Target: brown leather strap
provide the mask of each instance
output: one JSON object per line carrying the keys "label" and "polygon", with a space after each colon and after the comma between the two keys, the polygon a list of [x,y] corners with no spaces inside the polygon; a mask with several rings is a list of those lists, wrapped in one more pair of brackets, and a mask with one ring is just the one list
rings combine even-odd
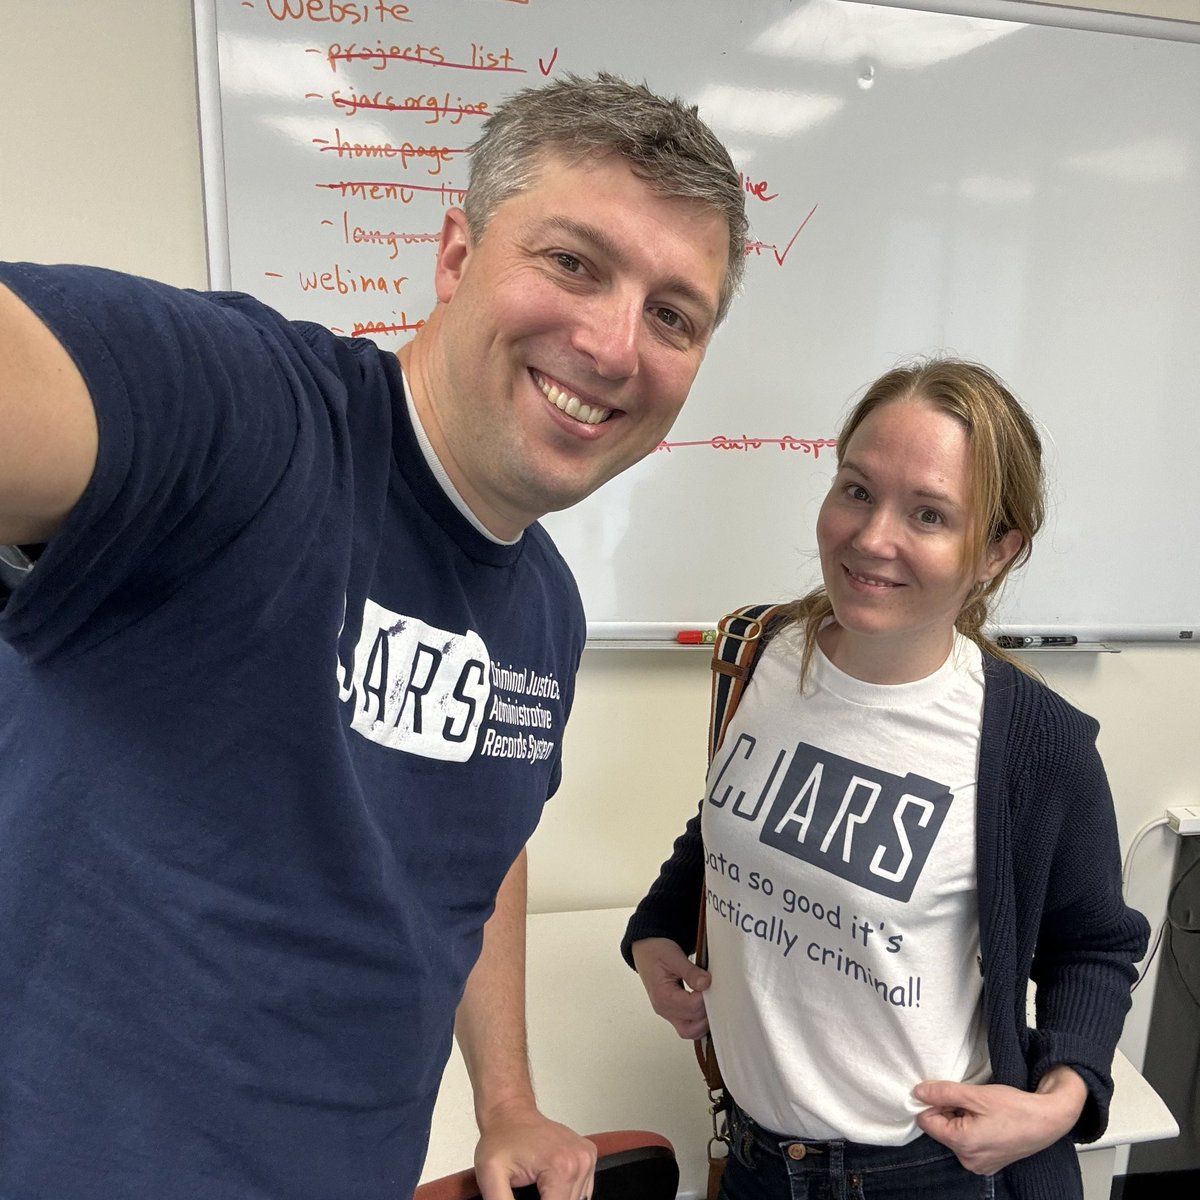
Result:
{"label": "brown leather strap", "polygon": [[718,1200],[722,1178],[727,1162],[727,1156],[714,1156],[710,1154],[709,1158],[706,1200]]}
{"label": "brown leather strap", "polygon": [[744,682],[750,678],[751,668],[745,665],[714,660],[710,667],[713,672],[727,675]]}
{"label": "brown leather strap", "polygon": [[[710,764],[720,745],[767,639],[778,624],[784,605],[747,605],[726,616],[718,623],[711,667],[713,673],[709,733],[709,760]],[[720,1092],[724,1086],[712,1038],[707,1034],[694,1041],[696,1057],[710,1092]],[[707,898],[706,887],[702,879],[702,886],[695,955],[696,964],[707,969],[707,949],[706,926]],[[716,1197],[712,1171],[717,1168],[717,1186],[724,1159],[713,1159],[710,1151],[710,1197]]]}

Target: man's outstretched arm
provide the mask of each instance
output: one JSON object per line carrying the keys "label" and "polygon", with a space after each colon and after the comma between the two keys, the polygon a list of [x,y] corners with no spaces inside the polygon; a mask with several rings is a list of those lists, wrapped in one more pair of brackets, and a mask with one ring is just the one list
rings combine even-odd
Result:
{"label": "man's outstretched arm", "polygon": [[0,284],[0,544],[27,544],[48,541],[85,490],[95,467],[98,441],[96,417],[86,384],[67,352],[47,327],[14,293]]}
{"label": "man's outstretched arm", "polygon": [[564,1126],[543,1116],[537,1108],[529,1072],[525,1020],[525,952],[527,857],[522,850],[501,887],[494,912],[486,926],[482,953],[472,972],[456,1017],[456,1034],[472,1082],[476,1118],[481,1134],[475,1157],[476,1175],[485,1200],[512,1200],[512,1188],[536,1182],[543,1200],[579,1200],[590,1195],[596,1154],[594,1145]]}

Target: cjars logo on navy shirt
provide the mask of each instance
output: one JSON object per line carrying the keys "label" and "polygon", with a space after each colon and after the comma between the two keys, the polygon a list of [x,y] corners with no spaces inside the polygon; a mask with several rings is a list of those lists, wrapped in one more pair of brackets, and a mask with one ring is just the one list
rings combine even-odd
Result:
{"label": "cjars logo on navy shirt", "polygon": [[719,809],[728,806],[729,815],[754,822],[762,818],[759,841],[876,893],[902,901],[908,901],[954,797],[944,784],[909,773],[900,777],[800,742],[765,816],[763,810],[786,752],[780,750],[761,793],[756,798],[722,785],[722,779],[732,762],[752,759],[758,740],[745,732],[737,738],[713,784],[707,801]]}
{"label": "cjars logo on navy shirt", "polygon": [[353,705],[351,728],[373,742],[424,757],[456,762],[466,762],[473,754],[491,689],[486,646],[475,631],[458,634],[439,629],[415,618],[399,615],[367,599],[351,672],[339,664],[339,696]]}
{"label": "cjars logo on navy shirt", "polygon": [[338,662],[339,698],[352,706],[351,728],[372,742],[419,756],[453,762],[466,762],[474,755],[536,763],[549,759],[557,745],[561,689],[553,674],[541,674],[530,668],[492,662],[482,638],[472,629],[460,635],[389,610],[367,598],[351,670]]}

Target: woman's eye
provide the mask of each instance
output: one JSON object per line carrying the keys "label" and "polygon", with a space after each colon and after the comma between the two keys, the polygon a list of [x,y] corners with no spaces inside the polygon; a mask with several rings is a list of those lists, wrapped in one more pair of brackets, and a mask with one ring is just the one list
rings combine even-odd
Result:
{"label": "woman's eye", "polygon": [[853,484],[848,487],[848,494],[851,499],[862,501],[870,500],[869,492],[861,485]]}
{"label": "woman's eye", "polygon": [[935,510],[929,509],[920,510],[919,517],[920,522],[925,524],[932,525],[940,524],[942,520],[941,514]]}

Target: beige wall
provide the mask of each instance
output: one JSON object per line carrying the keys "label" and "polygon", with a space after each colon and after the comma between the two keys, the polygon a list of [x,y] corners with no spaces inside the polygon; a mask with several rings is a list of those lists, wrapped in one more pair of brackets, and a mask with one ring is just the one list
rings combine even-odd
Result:
{"label": "beige wall", "polygon": [[206,276],[191,5],[187,0],[102,0],[0,0],[0,31],[5,61],[0,83],[0,252],[8,259],[85,262],[125,269],[185,286],[205,286]]}
{"label": "beige wall", "polygon": [[[9,258],[89,261],[128,269],[183,285],[203,286],[206,280],[191,10],[189,0],[0,0],[0,34],[7,48],[0,92],[0,253]],[[588,650],[579,679],[576,712],[568,732],[565,782],[532,843],[531,904],[536,911],[631,904],[641,894],[700,795],[709,672],[702,652]],[[1113,784],[1123,840],[1170,803],[1200,802],[1200,738],[1195,734],[1200,685],[1200,648],[1139,648],[1116,654],[1067,654],[1037,658],[1051,684],[1103,722],[1101,745]],[[1175,847],[1169,835],[1157,831],[1142,845],[1133,879],[1132,898],[1156,921],[1161,917]],[[1198,0],[1144,0],[1124,5],[1078,4],[1200,21]],[[1152,988],[1139,992],[1125,1045],[1129,1057],[1139,1063]]]}

